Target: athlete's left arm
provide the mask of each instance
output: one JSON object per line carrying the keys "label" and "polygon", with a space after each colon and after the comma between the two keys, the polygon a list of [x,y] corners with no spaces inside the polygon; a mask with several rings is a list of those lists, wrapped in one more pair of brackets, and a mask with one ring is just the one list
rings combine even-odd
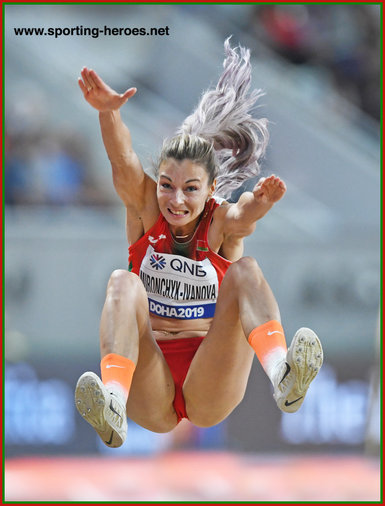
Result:
{"label": "athlete's left arm", "polygon": [[251,234],[255,228],[256,222],[264,216],[271,208],[274,204],[282,198],[286,191],[286,184],[278,177],[274,175],[265,178],[261,178],[255,186],[252,192],[246,192],[241,195],[237,203],[229,206],[225,216],[224,215],[223,230],[224,239],[232,237],[245,237]]}

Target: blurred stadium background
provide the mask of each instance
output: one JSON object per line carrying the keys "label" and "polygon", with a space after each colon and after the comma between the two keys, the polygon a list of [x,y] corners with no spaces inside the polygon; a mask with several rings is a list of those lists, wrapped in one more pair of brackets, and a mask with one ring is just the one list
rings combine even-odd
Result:
{"label": "blurred stadium background", "polygon": [[[5,5],[5,191],[5,342],[4,393],[5,500],[113,501],[117,500],[376,501],[380,499],[380,410],[381,163],[381,4],[346,4],[136,5],[132,4]],[[123,209],[113,190],[108,160],[102,145],[97,114],[84,100],[76,82],[83,65],[93,68],[119,92],[136,85],[139,93],[121,110],[143,164],[150,171],[164,137],[171,134],[195,105],[203,89],[215,82],[222,68],[224,39],[233,34],[233,43],[248,46],[252,51],[253,86],[266,90],[258,113],[270,120],[271,140],[262,175],[277,173],[289,186],[285,198],[263,219],[246,243],[246,253],[257,258],[278,300],[288,341],[300,325],[314,328],[324,343],[325,364],[300,412],[285,416],[275,408],[270,384],[255,360],[245,399],[226,421],[210,429],[198,429],[184,422],[171,434],[157,435],[130,423],[127,443],[116,452],[101,446],[91,428],[79,418],[73,403],[73,387],[82,371],[99,369],[98,325],[107,281],[111,270],[128,266]],[[106,27],[169,27],[169,36],[15,36],[14,27]]]}

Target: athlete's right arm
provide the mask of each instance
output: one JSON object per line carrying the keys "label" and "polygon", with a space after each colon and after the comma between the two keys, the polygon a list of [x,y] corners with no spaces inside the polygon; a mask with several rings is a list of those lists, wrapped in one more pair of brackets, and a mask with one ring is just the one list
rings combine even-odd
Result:
{"label": "athlete's right arm", "polygon": [[119,110],[99,112],[99,118],[104,145],[111,164],[113,182],[116,192],[126,206],[139,210],[144,203],[146,195],[150,186],[155,188],[155,183],[144,171],[138,157],[132,147],[131,136],[129,130],[121,119]]}
{"label": "athlete's right arm", "polygon": [[136,88],[130,88],[122,94],[117,93],[102,80],[95,71],[84,67],[81,72],[81,77],[78,81],[84,97],[90,105],[99,111],[99,118],[104,145],[112,168],[113,183],[117,193],[127,208],[130,208],[133,213],[140,213],[146,199],[150,194],[155,193],[156,186],[154,181],[145,173],[137,156],[132,147],[131,136],[128,128],[122,121],[119,110],[136,92]]}

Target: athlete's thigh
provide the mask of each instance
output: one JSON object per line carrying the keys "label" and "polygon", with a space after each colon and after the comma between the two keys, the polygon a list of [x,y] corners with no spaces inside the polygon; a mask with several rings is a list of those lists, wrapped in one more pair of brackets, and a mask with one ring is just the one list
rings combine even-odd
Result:
{"label": "athlete's thigh", "polygon": [[177,417],[173,405],[175,390],[173,379],[169,368],[159,347],[153,337],[150,326],[142,337],[141,337],[138,362],[135,370],[127,404],[127,414],[130,419],[142,426],[150,430],[157,432],[169,432],[177,423]]}
{"label": "athlete's thigh", "polygon": [[183,388],[187,412],[191,421],[201,425],[216,423],[227,416],[239,403],[244,395],[254,356],[254,352],[248,343],[243,331],[239,318],[238,303],[230,281],[224,278],[219,295],[215,315],[210,330],[197,351],[189,369]]}

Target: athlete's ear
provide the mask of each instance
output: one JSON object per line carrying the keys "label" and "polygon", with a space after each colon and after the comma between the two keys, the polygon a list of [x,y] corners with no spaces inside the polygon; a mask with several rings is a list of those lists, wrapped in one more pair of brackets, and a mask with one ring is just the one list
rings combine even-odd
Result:
{"label": "athlete's ear", "polygon": [[209,193],[208,197],[211,198],[215,190],[216,185],[217,181],[215,178],[211,186],[210,187]]}

